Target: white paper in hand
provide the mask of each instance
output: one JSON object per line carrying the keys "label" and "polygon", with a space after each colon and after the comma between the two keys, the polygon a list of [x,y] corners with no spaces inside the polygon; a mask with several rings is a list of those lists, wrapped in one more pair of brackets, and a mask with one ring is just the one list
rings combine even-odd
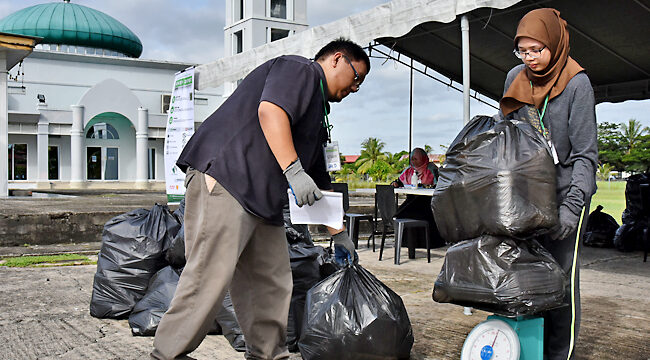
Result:
{"label": "white paper in hand", "polygon": [[288,189],[289,204],[290,210],[290,216],[292,224],[322,224],[340,230],[343,226],[343,203],[342,194],[337,192],[322,191],[323,197],[311,206],[307,205],[300,207],[297,206],[295,197],[290,189]]}

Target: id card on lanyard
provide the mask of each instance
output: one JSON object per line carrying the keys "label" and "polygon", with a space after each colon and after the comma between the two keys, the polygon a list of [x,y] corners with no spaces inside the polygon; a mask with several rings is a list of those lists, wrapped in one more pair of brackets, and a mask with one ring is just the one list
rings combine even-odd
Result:
{"label": "id card on lanyard", "polygon": [[[545,99],[543,108],[541,114],[538,109],[539,120],[540,118],[540,124],[542,128],[543,135],[547,136],[545,127],[543,122],[543,118],[545,114],[548,103],[549,96],[547,95]],[[547,142],[551,151],[551,154],[553,158],[554,163],[556,166],[559,162],[559,159],[557,153],[557,152],[553,143],[549,135],[548,138]],[[532,86],[532,81],[531,83],[531,88]]]}
{"label": "id card on lanyard", "polygon": [[327,141],[324,145],[324,153],[326,168],[327,171],[337,171],[341,169],[340,154],[338,144],[336,141],[332,142],[331,139],[331,130],[333,126],[329,124],[327,107],[326,105],[327,103],[324,91],[322,80],[320,80],[320,87],[323,98],[324,112],[323,126],[327,131]]}

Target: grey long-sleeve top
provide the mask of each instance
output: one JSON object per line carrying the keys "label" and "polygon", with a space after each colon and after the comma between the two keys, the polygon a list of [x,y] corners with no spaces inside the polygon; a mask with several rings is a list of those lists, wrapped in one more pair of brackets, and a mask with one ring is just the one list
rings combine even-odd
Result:
{"label": "grey long-sleeve top", "polygon": [[[582,72],[572,78],[562,93],[549,101],[543,120],[544,125],[550,129],[551,139],[556,149],[559,161],[556,166],[557,194],[558,205],[564,205],[575,214],[579,215],[587,199],[595,193],[596,187],[595,176],[598,159],[597,140],[597,127],[595,115],[595,103],[593,89],[586,73]],[[507,76],[504,88],[505,93],[518,73],[523,70],[525,65],[521,64],[511,69]],[[524,110],[520,109],[506,116],[510,119],[519,119],[519,112]],[[501,110],[499,115],[503,118]]]}

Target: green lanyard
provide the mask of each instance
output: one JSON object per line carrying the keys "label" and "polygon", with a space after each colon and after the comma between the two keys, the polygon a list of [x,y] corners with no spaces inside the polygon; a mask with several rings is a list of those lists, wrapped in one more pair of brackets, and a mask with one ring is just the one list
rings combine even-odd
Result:
{"label": "green lanyard", "polygon": [[[537,108],[537,110],[540,120],[540,124],[542,128],[543,133],[546,135],[546,132],[543,121],[543,117],[544,117],[548,102],[549,98],[549,97],[548,93],[546,97],[545,98],[544,103],[541,114]],[[533,88],[532,81],[530,82],[531,88],[532,89]]]}
{"label": "green lanyard", "polygon": [[325,113],[323,121],[323,127],[327,130],[328,142],[329,143],[331,143],[331,130],[333,127],[329,122],[328,117],[328,113],[326,105],[327,103],[325,95],[324,90],[322,79],[320,81],[320,87],[323,98],[324,111]]}

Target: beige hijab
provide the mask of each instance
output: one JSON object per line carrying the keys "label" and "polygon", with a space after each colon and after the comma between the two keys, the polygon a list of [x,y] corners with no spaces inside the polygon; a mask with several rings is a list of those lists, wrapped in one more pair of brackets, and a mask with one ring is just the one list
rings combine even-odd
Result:
{"label": "beige hijab", "polygon": [[520,20],[514,42],[516,47],[519,39],[523,37],[529,37],[542,43],[551,53],[551,60],[548,66],[541,73],[535,72],[527,67],[517,75],[499,103],[504,116],[516,110],[527,104],[532,104],[538,109],[542,107],[545,98],[548,94],[550,100],[561,94],[573,76],[584,70],[578,63],[569,56],[569,35],[566,21],[561,18],[559,11],[549,8],[543,8],[530,11]]}

